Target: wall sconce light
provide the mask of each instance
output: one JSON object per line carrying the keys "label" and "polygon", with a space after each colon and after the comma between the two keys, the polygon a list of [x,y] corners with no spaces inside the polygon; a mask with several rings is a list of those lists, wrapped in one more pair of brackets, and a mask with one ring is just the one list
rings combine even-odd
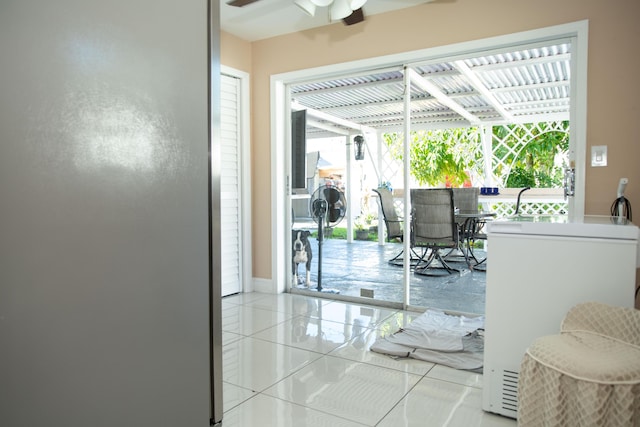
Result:
{"label": "wall sconce light", "polygon": [[364,139],[361,135],[357,135],[354,139],[355,147],[355,160],[364,160]]}

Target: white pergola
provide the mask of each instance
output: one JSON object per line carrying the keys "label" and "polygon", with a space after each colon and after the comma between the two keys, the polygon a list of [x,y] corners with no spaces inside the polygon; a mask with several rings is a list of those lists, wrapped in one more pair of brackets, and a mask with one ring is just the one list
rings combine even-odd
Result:
{"label": "white pergola", "polygon": [[[380,133],[402,131],[408,118],[412,130],[539,122],[569,119],[570,95],[571,43],[557,43],[486,54],[443,62],[431,61],[427,63],[400,64],[396,67],[374,70],[291,85],[292,109],[306,109],[310,119],[307,130],[308,139],[337,135],[349,135],[372,129]],[[405,109],[405,75],[410,76],[410,110]]]}
{"label": "white pergola", "polygon": [[[359,72],[291,85],[292,110],[307,110],[307,139],[343,136],[349,145],[349,138],[356,134],[375,135],[380,142],[380,134],[388,132],[408,132],[413,130],[479,127],[485,158],[491,158],[491,130],[494,125],[547,122],[569,120],[570,106],[571,44],[557,42],[516,49],[442,61],[421,62]],[[350,163],[351,156],[347,156],[347,188],[351,188]],[[485,165],[485,176],[492,176],[488,161]],[[351,205],[357,201],[352,197],[348,198]],[[377,160],[377,169],[381,168],[381,159]]]}

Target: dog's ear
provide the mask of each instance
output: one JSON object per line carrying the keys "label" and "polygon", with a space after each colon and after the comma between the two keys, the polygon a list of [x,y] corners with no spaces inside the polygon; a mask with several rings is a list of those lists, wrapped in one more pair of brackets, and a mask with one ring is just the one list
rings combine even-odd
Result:
{"label": "dog's ear", "polygon": [[303,230],[303,235],[307,237],[310,236],[311,232],[307,230],[305,230],[304,232]]}

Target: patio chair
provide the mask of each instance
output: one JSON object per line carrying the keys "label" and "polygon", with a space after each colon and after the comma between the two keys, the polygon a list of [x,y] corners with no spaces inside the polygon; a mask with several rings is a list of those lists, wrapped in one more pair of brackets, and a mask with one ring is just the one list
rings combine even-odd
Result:
{"label": "patio chair", "polygon": [[[465,187],[463,188],[452,188],[455,208],[458,212],[467,213],[478,212],[479,194],[479,188],[475,187]],[[471,228],[469,219],[464,219],[460,220],[456,218],[459,236],[458,234],[459,247],[450,251],[445,257],[448,261],[464,261],[469,263],[468,242],[470,235]]]}
{"label": "patio chair", "polygon": [[[403,226],[402,228],[403,219],[398,216],[395,207],[392,194],[387,188],[380,188],[372,190],[378,195],[378,199],[382,212],[387,233],[387,241],[398,239],[402,242],[404,237]],[[404,260],[404,248],[399,253],[389,260],[388,263],[395,266],[403,266]],[[411,248],[410,261],[411,265],[415,265],[422,257]]]}
{"label": "patio chair", "polygon": [[[486,258],[478,258],[473,249],[476,241],[486,241],[487,236],[484,230],[486,221],[492,217],[474,218],[457,218],[459,233],[459,246],[470,269],[478,269],[477,267],[485,262]],[[479,208],[479,188],[475,187],[470,187],[466,188],[453,188],[454,204],[459,213],[471,213],[478,212]],[[452,254],[448,254],[445,258],[450,261],[459,260],[460,255]]]}
{"label": "patio chair", "polygon": [[478,211],[479,201],[479,187],[465,187],[463,188],[452,188],[453,192],[454,204],[455,208],[462,212],[474,212]]}
{"label": "patio chair", "polygon": [[448,274],[459,272],[459,270],[450,266],[440,252],[446,249],[453,249],[458,247],[458,227],[455,219],[454,210],[453,191],[447,187],[443,189],[411,189],[412,219],[412,247],[420,247],[425,249],[422,257],[415,268],[415,273],[429,275],[441,275],[434,272],[441,268]]}
{"label": "patio chair", "polygon": [[[472,221],[465,232],[465,237],[467,244],[469,261],[473,260],[475,264],[471,266],[472,269],[481,271],[485,271],[484,267],[479,269],[479,266],[483,265],[487,259],[486,253],[483,258],[479,258],[474,251],[476,241],[487,241],[487,235],[485,229],[486,223],[494,218],[492,217],[486,217],[481,220]],[[486,242],[485,244],[485,252],[486,250]]]}

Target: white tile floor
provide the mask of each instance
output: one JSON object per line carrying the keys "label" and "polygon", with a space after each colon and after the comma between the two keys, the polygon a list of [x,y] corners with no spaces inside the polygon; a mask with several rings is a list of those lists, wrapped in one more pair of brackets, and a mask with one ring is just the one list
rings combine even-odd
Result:
{"label": "white tile floor", "polygon": [[314,426],[382,426],[390,427],[413,426],[487,427],[516,426],[515,420],[483,412],[481,408],[482,375],[415,360],[396,360],[367,350],[378,336],[392,333],[420,314],[288,294],[274,295],[251,293],[223,298],[223,423],[224,427],[281,426],[301,427]]}

